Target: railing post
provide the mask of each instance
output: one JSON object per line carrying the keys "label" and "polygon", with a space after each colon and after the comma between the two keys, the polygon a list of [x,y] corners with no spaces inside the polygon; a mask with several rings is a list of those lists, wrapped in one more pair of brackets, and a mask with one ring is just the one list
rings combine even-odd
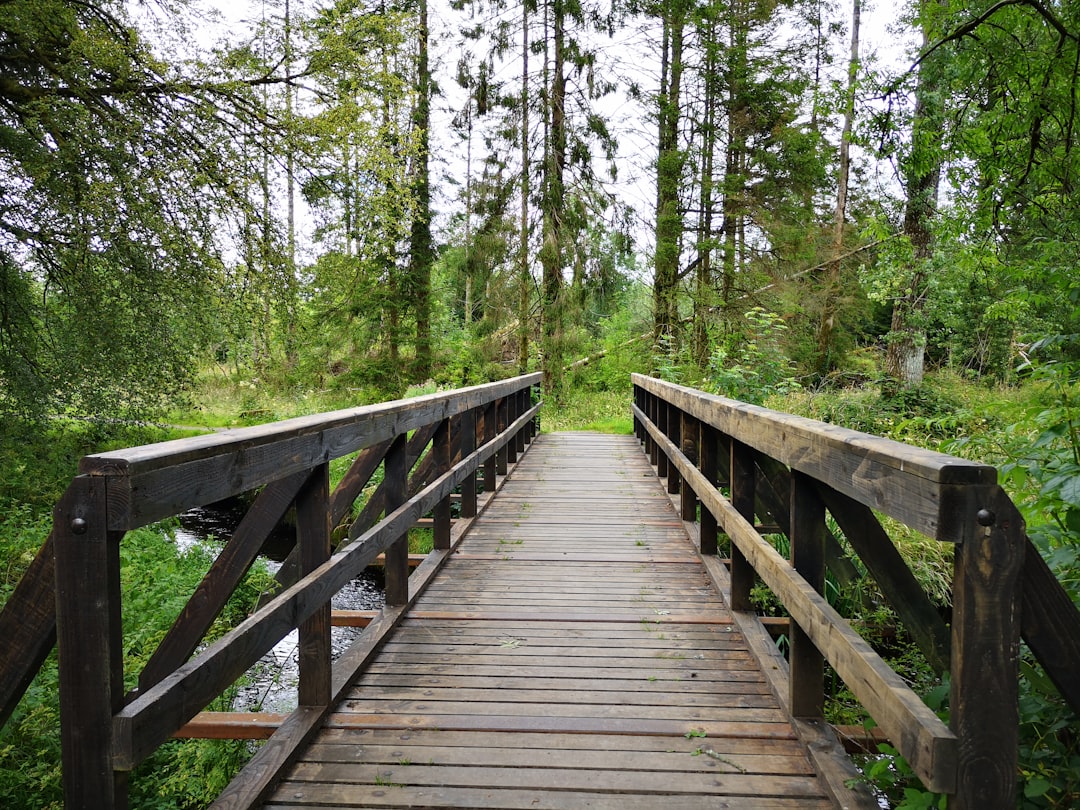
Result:
{"label": "railing post", "polygon": [[[718,438],[716,430],[703,421],[699,421],[698,456],[698,462],[699,468],[708,482],[715,486],[718,482],[718,448],[717,444]],[[700,516],[700,551],[702,555],[716,555],[718,551],[718,541],[717,522],[716,518],[709,509],[702,508]]]}
{"label": "railing post", "polygon": [[[646,405],[645,412],[650,422],[654,425],[659,425],[658,414],[658,398],[650,392],[645,392],[645,401]],[[649,456],[651,465],[658,468],[659,463],[658,450],[657,444],[650,433],[646,430],[645,434],[646,450]]]}
{"label": "railing post", "polygon": [[[665,432],[675,447],[681,447],[681,408],[669,402],[667,410],[667,421]],[[679,494],[681,487],[681,479],[676,465],[672,462],[668,466],[667,490],[669,494]]]}
{"label": "railing post", "polygon": [[[793,568],[819,593],[823,592],[825,580],[825,508],[811,477],[793,470],[791,475],[790,518],[789,535]],[[824,712],[824,657],[796,622],[792,622],[790,628],[790,702],[792,715],[801,718],[821,718]]]}
{"label": "railing post", "polygon": [[[668,436],[668,413],[670,406],[667,401],[657,397],[656,410],[657,408],[657,416],[655,422],[661,433]],[[669,465],[666,453],[657,445],[655,462],[657,470],[657,474],[658,478],[666,479],[669,475]]]}
{"label": "railing post", "polygon": [[[324,463],[314,469],[295,499],[296,513],[296,528],[301,578],[315,570],[331,557],[329,464]],[[310,617],[299,625],[299,669],[298,702],[301,706],[327,706],[331,699],[331,607],[328,601]]]}
{"label": "railing post", "polygon": [[[732,504],[742,517],[752,524],[754,520],[755,488],[755,473],[753,449],[730,436],[730,491]],[[753,610],[750,595],[755,579],[756,572],[733,540],[730,544],[731,566],[731,585],[730,606],[732,610],[744,611]]]}
{"label": "railing post", "polygon": [[[696,466],[699,460],[699,430],[698,421],[687,413],[680,411],[681,419],[680,432],[682,453]],[[696,494],[691,486],[680,475],[681,515],[684,521],[697,521],[698,503]]]}
{"label": "railing post", "polygon": [[[494,440],[496,434],[497,402],[493,401],[484,405],[483,418],[483,445],[488,444]],[[497,472],[497,458],[493,455],[485,461],[483,474],[484,482],[484,492],[494,492],[496,488]]]}
{"label": "railing post", "polygon": [[[518,407],[520,403],[520,399],[517,394],[511,394],[504,399],[505,415],[504,420],[500,427],[501,430],[506,430],[517,418],[519,414]],[[505,446],[505,457],[507,465],[516,463],[518,450],[517,434],[510,436]]]}
{"label": "railing post", "polygon": [[114,770],[112,758],[113,714],[121,709],[124,698],[119,550],[122,533],[107,531],[106,478],[97,476],[76,477],[54,510],[54,528],[57,636],[59,655],[59,694],[61,721],[62,773],[66,808],[126,808],[128,773]]}
{"label": "railing post", "polygon": [[[476,449],[476,440],[477,422],[476,417],[477,409],[468,409],[460,415],[461,425],[460,429],[461,457],[463,459],[472,454]],[[461,483],[461,500],[460,509],[462,518],[476,517],[477,509],[477,484],[475,472],[466,477]]]}
{"label": "railing post", "polygon": [[1018,667],[1020,628],[1020,585],[1025,553],[1025,531],[1020,518],[1002,501],[1009,498],[999,487],[993,487],[977,514],[969,515],[966,536],[955,546],[953,594],[950,726],[960,741],[956,792],[948,807],[963,810],[1014,806],[1018,755]]}
{"label": "railing post", "polygon": [[[496,400],[494,421],[496,426],[496,433],[500,434],[505,430],[507,423],[507,416],[508,402],[506,397]],[[496,453],[496,471],[498,476],[505,476],[507,472],[508,447],[507,444],[503,444]]]}
{"label": "railing post", "polygon": [[[518,391],[516,398],[516,418],[518,418],[527,412],[530,406],[528,399],[528,393],[529,389],[527,387]],[[528,435],[528,424],[526,423],[516,433],[517,450],[519,454],[525,452]]]}
{"label": "railing post", "polygon": [[[404,605],[408,600],[408,533],[407,531],[386,548],[384,565],[385,579],[385,601],[388,606]],[[395,438],[384,460],[384,484],[387,488],[385,512],[389,515],[407,500],[407,438],[403,433]]]}
{"label": "railing post", "polygon": [[[433,478],[437,478],[450,470],[451,466],[451,427],[449,419],[443,419],[437,429],[432,441],[432,450],[434,463]],[[435,506],[433,513],[433,547],[438,550],[450,549],[451,510],[451,503],[449,494]]]}

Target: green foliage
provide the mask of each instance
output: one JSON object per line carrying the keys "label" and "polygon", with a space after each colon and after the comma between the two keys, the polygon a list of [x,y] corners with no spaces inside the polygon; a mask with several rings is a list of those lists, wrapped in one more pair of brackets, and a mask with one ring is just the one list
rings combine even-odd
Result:
{"label": "green foliage", "polygon": [[710,385],[717,393],[754,404],[761,404],[770,396],[787,393],[801,388],[794,376],[794,366],[782,351],[779,336],[787,327],[781,317],[760,307],[754,307],[745,313],[745,321],[741,331],[732,335],[714,349],[709,362]]}

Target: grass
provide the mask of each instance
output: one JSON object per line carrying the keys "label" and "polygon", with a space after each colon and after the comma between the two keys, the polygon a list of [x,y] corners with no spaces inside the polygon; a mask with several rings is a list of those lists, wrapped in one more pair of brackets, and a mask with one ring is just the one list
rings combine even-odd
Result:
{"label": "grass", "polygon": [[570,391],[557,402],[552,399],[546,400],[540,414],[542,432],[585,431],[628,435],[633,433],[633,423],[630,411],[631,396],[628,388],[624,391],[608,391],[596,392]]}

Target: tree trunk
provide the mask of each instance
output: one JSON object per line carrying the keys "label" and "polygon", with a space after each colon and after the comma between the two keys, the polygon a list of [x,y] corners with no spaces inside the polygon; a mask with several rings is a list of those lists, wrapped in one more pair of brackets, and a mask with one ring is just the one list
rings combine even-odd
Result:
{"label": "tree trunk", "polygon": [[553,0],[551,6],[552,12],[553,56],[552,71],[546,107],[549,134],[545,160],[543,210],[544,235],[540,253],[543,275],[542,281],[543,353],[544,388],[550,394],[555,392],[561,379],[562,347],[561,291],[562,287],[562,233],[565,203],[564,198],[564,178],[566,155],[565,90],[565,15],[564,0]]}
{"label": "tree trunk", "polygon": [[683,221],[679,203],[679,192],[684,156],[678,142],[680,114],[682,66],[685,8],[682,0],[669,0],[664,9],[664,51],[662,55],[659,101],[659,120],[657,171],[656,240],[654,283],[654,339],[658,344],[663,340],[673,340],[678,319],[677,300],[678,277]]}
{"label": "tree trunk", "polygon": [[416,204],[416,212],[411,223],[410,242],[410,276],[416,323],[415,367],[417,378],[423,380],[430,376],[432,368],[431,317],[431,272],[434,259],[431,228],[431,199],[429,169],[429,145],[431,78],[429,62],[428,0],[419,0],[419,18],[417,72],[417,100],[413,115],[413,128],[418,140],[418,151],[412,181]]}
{"label": "tree trunk", "polygon": [[523,374],[528,371],[530,313],[529,309],[531,278],[529,266],[528,231],[528,212],[530,188],[529,165],[529,91],[528,81],[529,59],[529,24],[528,3],[523,3],[521,7],[522,13],[522,29],[521,140],[521,203],[519,245],[519,290],[518,313],[518,365],[519,373]]}
{"label": "tree trunk", "polygon": [[[915,94],[911,152],[903,167],[907,191],[903,230],[913,248],[913,265],[903,291],[894,302],[886,359],[886,371],[901,388],[919,385],[923,379],[926,335],[923,320],[926,297],[927,269],[933,250],[931,221],[936,209],[941,170],[941,134],[944,116],[941,94],[943,49],[939,49],[920,63]],[[928,24],[923,22],[923,48],[931,41]]]}
{"label": "tree trunk", "polygon": [[827,269],[821,316],[818,333],[817,368],[819,374],[826,375],[833,365],[832,346],[833,338],[839,319],[839,299],[841,295],[841,261],[850,171],[850,146],[854,117],[855,92],[858,73],[861,0],[853,0],[851,40],[844,114],[844,120],[839,148],[837,195],[833,226],[832,259]]}

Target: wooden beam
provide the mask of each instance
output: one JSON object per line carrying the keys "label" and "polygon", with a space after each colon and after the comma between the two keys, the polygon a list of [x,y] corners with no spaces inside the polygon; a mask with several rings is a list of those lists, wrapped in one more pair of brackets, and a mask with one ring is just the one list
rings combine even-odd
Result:
{"label": "wooden beam", "polygon": [[927,788],[935,792],[955,793],[959,752],[957,738],[905,683],[850,626],[776,550],[759,536],[750,522],[700,474],[667,438],[651,424],[647,426],[657,443],[696,490],[703,506],[713,511],[724,530],[745,555],[764,582],[774,592],[866,709],[897,746]]}
{"label": "wooden beam", "polygon": [[909,446],[898,442],[716,396],[635,373],[632,382],[726,434],[734,436],[769,457],[821,481],[872,508],[884,512],[931,537],[948,542],[963,542],[969,520],[983,507],[990,488],[996,485],[996,471],[993,467]]}
{"label": "wooden beam", "polygon": [[108,491],[110,530],[127,530],[264,485],[276,479],[375,444],[509,395],[523,386],[539,383],[539,373],[480,386],[291,420],[88,456],[80,461],[80,472],[94,476],[109,476],[113,481]]}

